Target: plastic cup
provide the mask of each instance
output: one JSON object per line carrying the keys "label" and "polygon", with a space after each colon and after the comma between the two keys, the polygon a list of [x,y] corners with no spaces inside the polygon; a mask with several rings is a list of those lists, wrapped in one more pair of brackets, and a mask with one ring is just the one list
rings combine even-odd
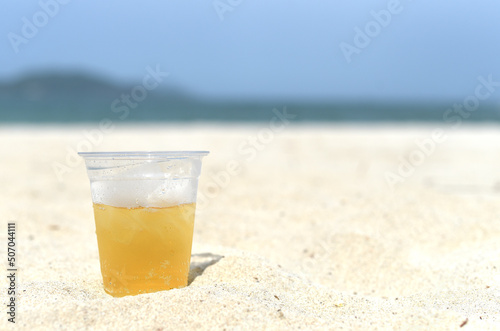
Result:
{"label": "plastic cup", "polygon": [[84,158],[90,182],[101,268],[104,290],[109,294],[116,297],[146,293],[187,286],[190,262],[198,181],[201,169],[202,157],[208,155],[207,151],[180,151],[178,152],[100,152],[78,153]]}

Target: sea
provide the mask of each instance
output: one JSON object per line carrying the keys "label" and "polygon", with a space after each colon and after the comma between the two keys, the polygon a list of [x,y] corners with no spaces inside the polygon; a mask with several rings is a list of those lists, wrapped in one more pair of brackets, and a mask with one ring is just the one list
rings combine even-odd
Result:
{"label": "sea", "polygon": [[213,98],[201,97],[172,86],[163,89],[149,90],[139,85],[117,85],[102,79],[80,74],[49,74],[30,75],[16,81],[0,83],[0,123],[56,123],[95,122],[103,119],[118,120],[125,122],[194,122],[198,121],[229,122],[256,122],[267,121],[274,117],[277,112],[284,113],[295,122],[353,122],[357,123],[392,122],[438,122],[452,125],[464,122],[478,123],[483,122],[500,122],[500,102],[493,100],[480,100],[471,96],[465,96],[464,99],[435,101],[423,100],[379,100],[357,99],[307,100],[277,98],[273,99],[263,99]]}

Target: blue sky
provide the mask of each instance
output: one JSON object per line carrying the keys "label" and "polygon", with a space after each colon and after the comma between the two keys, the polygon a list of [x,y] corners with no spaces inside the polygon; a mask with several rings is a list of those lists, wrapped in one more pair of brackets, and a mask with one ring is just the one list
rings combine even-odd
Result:
{"label": "blue sky", "polygon": [[[92,1],[62,0],[42,0],[38,1],[5,1],[2,5],[0,32],[0,80],[7,80],[30,72],[53,69],[85,71],[107,77],[118,82],[140,82],[145,73],[145,67],[158,65],[170,74],[167,82],[201,95],[222,97],[299,98],[332,99],[336,98],[461,100],[474,92],[478,76],[492,75],[494,80],[500,81],[500,1],[494,0],[475,2],[462,0],[450,1],[353,1],[259,0],[173,1],[144,0],[140,2],[125,0]],[[366,33],[367,26],[373,28],[369,44],[351,55],[349,63],[340,46],[343,42],[355,47],[356,26]],[[39,19],[36,33],[14,47],[12,40],[14,34],[23,38],[24,18],[33,24]],[[397,8],[383,27],[372,14],[390,12],[388,8]],[[44,12],[43,6],[54,10],[55,2],[59,6],[52,17]],[[500,99],[500,90],[493,98]]]}

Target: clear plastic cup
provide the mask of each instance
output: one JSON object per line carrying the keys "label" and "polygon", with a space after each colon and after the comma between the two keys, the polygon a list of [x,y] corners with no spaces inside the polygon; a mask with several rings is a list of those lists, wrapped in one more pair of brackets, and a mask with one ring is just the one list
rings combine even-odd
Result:
{"label": "clear plastic cup", "polygon": [[207,151],[179,151],[177,152],[100,152],[78,153],[84,158],[90,182],[100,260],[104,289],[110,295],[118,297],[182,287],[187,285],[190,262],[198,181],[202,163],[202,157],[208,155]]}

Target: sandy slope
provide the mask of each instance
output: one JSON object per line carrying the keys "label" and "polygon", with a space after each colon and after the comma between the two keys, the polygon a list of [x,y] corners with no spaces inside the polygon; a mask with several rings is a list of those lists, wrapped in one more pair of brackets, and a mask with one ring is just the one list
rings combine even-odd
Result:
{"label": "sandy slope", "polygon": [[[6,256],[6,230],[8,221],[16,221],[18,240],[18,285],[16,329],[125,329],[299,329],[344,327],[350,329],[458,329],[466,321],[464,329],[500,329],[500,172],[498,164],[500,133],[496,127],[445,128],[445,142],[429,143],[434,127],[289,126],[277,133],[265,124],[256,126],[187,125],[165,126],[120,126],[101,136],[94,132],[86,138],[83,127],[0,127],[0,171],[1,199],[0,216],[5,230],[0,233],[1,256]],[[187,288],[114,300],[102,291],[88,182],[83,165],[70,150],[89,145],[95,150],[183,150],[206,149],[212,152],[205,160],[200,189],[192,261],[191,283]],[[418,166],[404,169],[404,163],[413,157]],[[390,186],[385,178],[399,176],[397,185]],[[12,327],[3,313],[0,328]],[[7,302],[6,291],[2,291],[2,301]]]}

